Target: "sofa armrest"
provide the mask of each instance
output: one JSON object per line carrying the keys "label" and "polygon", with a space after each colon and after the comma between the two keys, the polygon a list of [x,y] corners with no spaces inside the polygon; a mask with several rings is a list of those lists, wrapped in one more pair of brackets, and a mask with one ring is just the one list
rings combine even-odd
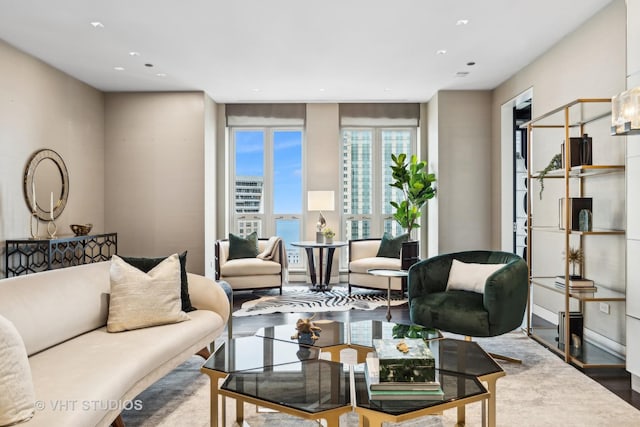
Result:
{"label": "sofa armrest", "polygon": [[198,309],[212,311],[219,314],[226,323],[230,313],[230,305],[226,294],[222,287],[213,280],[203,276],[190,273],[188,273],[188,281],[190,298],[193,306]]}
{"label": "sofa armrest", "polygon": [[349,240],[349,261],[351,261],[366,258],[376,257],[378,251],[380,246],[381,239],[360,239],[356,240]]}

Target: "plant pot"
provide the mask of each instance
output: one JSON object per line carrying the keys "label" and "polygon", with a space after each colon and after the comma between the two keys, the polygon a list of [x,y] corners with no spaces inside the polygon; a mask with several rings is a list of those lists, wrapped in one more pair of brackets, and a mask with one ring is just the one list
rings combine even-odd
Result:
{"label": "plant pot", "polygon": [[324,239],[324,243],[327,244],[333,244],[333,237],[326,237],[325,235]]}

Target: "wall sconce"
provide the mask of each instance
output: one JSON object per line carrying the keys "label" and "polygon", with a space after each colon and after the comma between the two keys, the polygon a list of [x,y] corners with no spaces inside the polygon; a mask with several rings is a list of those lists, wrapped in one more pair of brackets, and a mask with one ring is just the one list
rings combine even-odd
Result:
{"label": "wall sconce", "polygon": [[611,135],[627,135],[640,134],[640,86],[623,92],[613,97],[612,98],[612,118]]}
{"label": "wall sconce", "polygon": [[316,241],[318,243],[323,243],[324,239],[322,231],[326,226],[326,221],[321,211],[333,211],[335,209],[334,196],[334,191],[308,191],[308,210],[311,211],[320,211],[320,212],[317,224]]}

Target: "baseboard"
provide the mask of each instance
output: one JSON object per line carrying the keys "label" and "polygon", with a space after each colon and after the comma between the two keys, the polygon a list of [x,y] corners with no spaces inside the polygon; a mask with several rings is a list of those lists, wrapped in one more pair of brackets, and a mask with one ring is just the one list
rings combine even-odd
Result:
{"label": "baseboard", "polygon": [[637,391],[635,392],[640,392],[640,377],[637,376],[633,374],[631,374],[631,386],[632,390]]}
{"label": "baseboard", "polygon": [[537,305],[533,305],[533,314],[539,317],[544,320],[556,325],[558,324],[558,313],[554,312],[553,312],[542,307]]}
{"label": "baseboard", "polygon": [[586,341],[607,352],[624,359],[626,358],[626,346],[623,345],[612,340],[607,337],[593,331],[585,328],[583,332],[583,336]]}

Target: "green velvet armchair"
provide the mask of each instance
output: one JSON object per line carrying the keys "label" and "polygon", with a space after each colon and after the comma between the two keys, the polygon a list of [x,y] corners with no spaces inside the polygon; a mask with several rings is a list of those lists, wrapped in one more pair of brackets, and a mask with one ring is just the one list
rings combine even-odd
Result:
{"label": "green velvet armchair", "polygon": [[[528,288],[528,271],[526,262],[516,254],[496,251],[469,251],[439,255],[416,263],[408,271],[408,295],[411,321],[416,324],[470,337],[490,337],[500,335],[518,328],[522,323],[527,302]],[[473,292],[465,290],[447,290],[450,272],[454,259],[463,263],[486,264],[504,264],[486,278],[484,285],[484,293]]]}

